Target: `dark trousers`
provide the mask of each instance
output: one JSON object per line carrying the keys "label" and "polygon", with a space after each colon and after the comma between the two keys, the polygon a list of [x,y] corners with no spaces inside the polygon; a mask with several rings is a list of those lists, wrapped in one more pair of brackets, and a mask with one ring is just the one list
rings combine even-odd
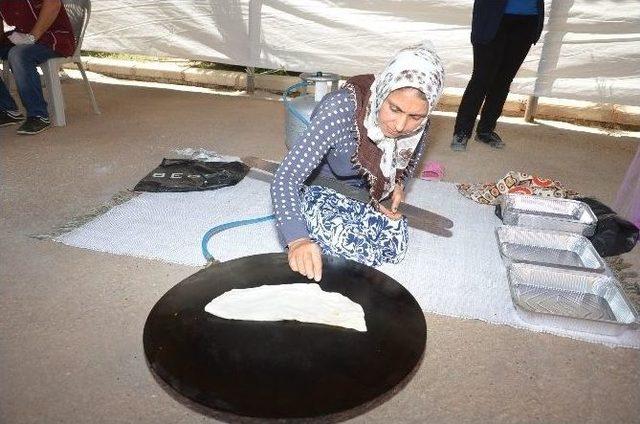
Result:
{"label": "dark trousers", "polygon": [[454,130],[455,134],[471,135],[477,115],[484,100],[480,119],[476,132],[483,133],[493,131],[501,113],[509,91],[510,86],[518,70],[523,62],[531,47],[538,21],[536,16],[516,15],[504,15],[495,38],[487,44],[473,44],[474,63],[472,75],[464,93],[457,115]]}

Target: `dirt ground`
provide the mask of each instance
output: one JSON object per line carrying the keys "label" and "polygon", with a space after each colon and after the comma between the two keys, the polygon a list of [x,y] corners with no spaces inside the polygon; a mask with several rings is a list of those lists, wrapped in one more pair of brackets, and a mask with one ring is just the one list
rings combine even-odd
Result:
{"label": "dirt ground", "polygon": [[[148,312],[164,292],[198,269],[194,268],[79,249],[27,237],[31,233],[41,233],[110,199],[114,193],[130,187],[177,148],[199,147],[239,156],[250,154],[278,160],[284,155],[282,103],[265,98],[215,94],[209,90],[120,81],[94,76],[93,84],[103,115],[93,115],[81,83],[75,78],[64,83],[68,126],[30,137],[15,136],[15,127],[0,128],[0,423],[195,423],[216,421],[184,406],[166,393],[154,380],[145,363],[141,333]],[[640,351],[593,344],[502,326],[427,314],[428,334],[426,354],[416,375],[400,393],[381,405],[350,421],[358,423],[640,423]],[[471,141],[468,152],[454,153],[449,150],[454,114],[436,113],[427,157],[446,163],[446,181],[492,181],[514,169],[556,178],[569,187],[610,204],[639,143],[638,133],[608,133],[594,129],[550,122],[527,124],[516,118],[502,119],[498,129],[509,146],[500,152]],[[624,256],[640,270],[639,249]]]}

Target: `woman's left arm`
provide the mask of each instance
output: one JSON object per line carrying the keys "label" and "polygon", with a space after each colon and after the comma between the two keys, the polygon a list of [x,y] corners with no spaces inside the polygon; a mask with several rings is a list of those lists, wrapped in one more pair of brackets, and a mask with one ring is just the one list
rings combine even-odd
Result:
{"label": "woman's left arm", "polygon": [[405,197],[404,187],[405,187],[408,179],[412,176],[417,165],[421,160],[425,150],[427,134],[430,122],[429,120],[426,125],[420,140],[415,150],[409,163],[406,168],[397,170],[396,177],[396,186],[391,196],[391,209],[387,210],[381,204],[380,207],[383,213],[393,219],[400,219],[401,215],[397,211],[398,206],[404,201]]}

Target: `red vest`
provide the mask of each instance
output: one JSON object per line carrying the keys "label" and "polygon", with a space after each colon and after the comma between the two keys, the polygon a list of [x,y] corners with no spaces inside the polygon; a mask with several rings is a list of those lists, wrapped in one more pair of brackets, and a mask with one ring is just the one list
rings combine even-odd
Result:
{"label": "red vest", "polygon": [[[36,23],[42,7],[43,0],[0,0],[0,17],[10,26],[14,26],[16,31],[23,33],[29,33]],[[76,45],[75,39],[69,19],[64,6],[62,6],[54,22],[41,37],[37,42],[47,46],[62,56],[69,56],[73,55]]]}

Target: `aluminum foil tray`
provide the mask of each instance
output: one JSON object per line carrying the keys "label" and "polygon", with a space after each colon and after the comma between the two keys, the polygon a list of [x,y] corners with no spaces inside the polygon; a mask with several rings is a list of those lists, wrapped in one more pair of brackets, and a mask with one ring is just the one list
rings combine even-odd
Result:
{"label": "aluminum foil tray", "polygon": [[519,262],[557,267],[566,269],[599,273],[606,273],[606,265],[591,243],[586,237],[576,234],[564,232],[532,229],[513,226],[501,226],[496,229],[496,235],[498,242],[500,253],[507,267],[515,262]]}
{"label": "aluminum foil tray", "polygon": [[515,194],[505,194],[501,202],[503,223],[507,225],[514,225],[532,228],[563,231],[580,234],[589,237],[594,234],[597,222],[597,218],[591,209],[586,203],[574,200]]}
{"label": "aluminum foil tray", "polygon": [[573,271],[522,263],[514,263],[508,270],[508,277],[512,298],[518,314],[524,321],[538,325],[551,325],[571,330],[616,336],[629,328],[637,329],[639,325],[638,314],[627,298],[616,280],[608,275]]}

